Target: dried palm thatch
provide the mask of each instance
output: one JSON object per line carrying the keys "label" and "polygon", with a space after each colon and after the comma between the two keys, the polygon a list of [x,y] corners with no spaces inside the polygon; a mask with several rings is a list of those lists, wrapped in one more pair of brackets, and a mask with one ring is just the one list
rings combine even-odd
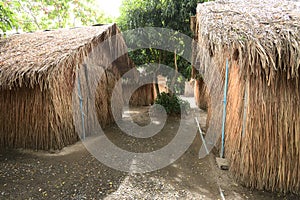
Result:
{"label": "dried palm thatch", "polygon": [[153,84],[147,84],[145,83],[150,83],[153,81],[148,79],[150,78],[148,77],[143,75],[136,69],[134,65],[133,64],[134,67],[127,73],[123,76],[122,77],[122,81],[123,101],[126,106],[128,102],[130,107],[131,106],[147,106],[154,103],[154,89]]}
{"label": "dried palm thatch", "polygon": [[194,94],[196,105],[200,108],[204,110],[207,110],[208,103],[208,99],[209,97],[206,90],[205,84],[202,78],[198,79],[200,80],[195,80],[194,90]]}
{"label": "dried palm thatch", "polygon": [[[154,89],[153,84],[148,84],[140,86],[138,83],[127,82],[127,83],[122,85],[123,95],[123,99],[125,102],[125,99],[129,99],[129,105],[134,106],[146,106],[150,105],[154,103]],[[137,87],[138,85],[139,87],[131,94],[130,94],[133,89]]]}
{"label": "dried palm thatch", "polygon": [[229,59],[229,81],[227,105],[225,152],[231,163],[231,169],[237,177],[249,187],[276,191],[300,193],[300,87],[299,83],[300,65],[300,6],[298,2],[280,0],[220,1],[198,4],[197,11],[196,33],[199,45],[196,50],[195,65],[204,77],[204,81],[208,88],[211,99],[212,113],[208,135],[220,130],[222,108],[218,102],[222,100],[225,71],[225,60]]}
{"label": "dried palm thatch", "polygon": [[[87,27],[30,33],[15,35],[0,41],[0,107],[1,111],[0,118],[0,147],[10,147],[40,149],[60,149],[67,145],[72,144],[79,139],[74,127],[73,110],[74,102],[79,109],[79,102],[73,100],[73,92],[78,90],[78,80],[80,80],[81,95],[83,99],[83,111],[87,121],[99,121],[102,126],[107,125],[113,122],[109,102],[114,84],[126,68],[130,69],[130,61],[126,53],[112,63],[111,59],[113,54],[122,55],[126,50],[126,46],[122,38],[118,37],[108,45],[105,52],[99,48],[99,44],[120,32],[114,24],[101,26]],[[89,112],[88,99],[96,95],[96,106],[98,113],[97,118]],[[101,77],[106,76],[99,82],[89,83],[88,79],[95,74]],[[97,94],[90,94],[90,84],[97,85]],[[119,111],[118,117],[121,115],[122,98],[116,106]],[[92,127],[85,127],[87,135],[92,133]],[[121,94],[121,88],[117,88]]]}

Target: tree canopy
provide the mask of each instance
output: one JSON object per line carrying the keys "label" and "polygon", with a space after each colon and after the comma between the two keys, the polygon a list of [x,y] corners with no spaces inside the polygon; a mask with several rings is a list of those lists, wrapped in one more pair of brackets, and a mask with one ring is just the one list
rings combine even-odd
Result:
{"label": "tree canopy", "polygon": [[[197,4],[205,2],[206,0],[157,0],[123,0],[120,12],[121,12],[121,16],[119,17],[117,22],[123,32],[124,31],[144,27],[156,27],[167,28],[182,33],[191,37],[192,33],[190,29],[190,17],[195,15]],[[161,63],[174,68],[184,75],[185,78],[190,78],[191,70],[191,64],[179,56],[174,52],[170,52],[153,49],[143,49],[132,52],[129,54],[133,60],[137,65],[141,65],[146,62],[151,63]],[[178,45],[185,45],[180,43],[179,39],[175,37],[171,37],[175,40],[177,39]],[[181,89],[177,87],[177,91],[181,92],[182,88],[181,84]],[[138,41],[131,41],[137,44]]]}
{"label": "tree canopy", "polygon": [[4,33],[9,30],[11,30],[15,25],[16,27],[16,19],[15,15],[11,9],[7,6],[8,5],[3,3],[5,2],[0,2],[0,30]]}
{"label": "tree canopy", "polygon": [[119,26],[124,30],[132,29],[140,27],[151,26],[159,27],[168,28],[178,31],[187,35],[191,36],[189,21],[190,17],[196,14],[196,8],[198,3],[202,3],[208,0],[204,0],[150,0],[146,1],[142,0],[123,0],[122,5],[120,11],[121,15],[118,21]]}
{"label": "tree canopy", "polygon": [[3,22],[2,18],[6,19],[5,24],[0,24],[2,32],[5,32],[13,28],[19,28],[24,31],[30,31],[50,29],[54,29],[66,27],[71,27],[85,25],[90,25],[98,23],[104,23],[111,22],[111,20],[103,15],[105,14],[98,11],[94,0],[4,0],[4,2],[0,4],[0,14],[1,23]]}

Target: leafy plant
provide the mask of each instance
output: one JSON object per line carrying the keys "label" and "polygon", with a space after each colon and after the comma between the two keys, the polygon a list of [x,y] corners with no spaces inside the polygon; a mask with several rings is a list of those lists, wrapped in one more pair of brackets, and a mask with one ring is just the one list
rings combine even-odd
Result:
{"label": "leafy plant", "polygon": [[4,2],[0,2],[0,32],[1,34],[1,30],[4,34],[8,31],[11,30],[15,27],[17,26],[16,21],[15,15],[11,10]]}
{"label": "leafy plant", "polygon": [[179,97],[177,95],[163,92],[159,95],[158,95],[155,101],[155,104],[159,104],[164,107],[168,115],[169,114],[179,114],[182,112],[186,114],[189,110],[190,109],[190,105],[187,101],[183,100]]}
{"label": "leafy plant", "polygon": [[[182,33],[191,37],[192,37],[192,32],[190,29],[190,17],[196,14],[196,8],[198,3],[202,3],[209,0],[146,0],[123,0],[121,9],[120,11],[121,15],[117,20],[118,25],[122,31],[143,27],[158,27],[171,29],[175,31],[170,33],[169,39],[174,41],[176,52],[171,52],[164,50],[155,49],[151,48],[147,49],[140,49],[129,53],[129,55],[136,65],[137,66],[147,63],[157,63],[166,65],[173,68],[187,79],[191,79],[191,64],[180,55],[184,54],[185,45],[189,47],[192,44],[184,44],[178,33]],[[133,47],[141,43],[149,43],[154,44],[160,36],[153,33],[140,33],[146,35],[141,41],[134,39],[129,39],[125,35],[127,45]],[[179,83],[175,73],[171,79],[176,80],[168,87],[175,87],[176,92],[181,93],[184,89],[184,82]],[[148,37],[150,42],[144,40]]]}
{"label": "leafy plant", "polygon": [[7,27],[11,29],[12,25],[16,28],[16,25],[22,30],[26,32],[41,30],[63,28],[69,27],[73,27],[85,25],[91,25],[99,23],[106,23],[112,21],[104,15],[104,13],[97,10],[96,1],[94,0],[25,0],[4,0],[4,3],[0,2],[0,29],[4,29],[2,27],[3,24]]}

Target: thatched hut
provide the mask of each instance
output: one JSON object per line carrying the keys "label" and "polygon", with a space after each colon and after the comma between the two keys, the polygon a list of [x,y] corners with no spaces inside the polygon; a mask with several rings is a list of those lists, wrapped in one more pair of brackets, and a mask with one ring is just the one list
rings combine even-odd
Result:
{"label": "thatched hut", "polygon": [[[108,48],[100,48],[102,42],[119,33],[118,29],[115,24],[108,25],[36,32],[14,35],[5,39],[0,40],[0,133],[0,147],[26,148],[47,150],[52,149],[60,149],[75,142],[79,139],[74,126],[74,102],[78,103],[79,109],[78,94],[82,99],[81,112],[87,121],[99,121],[103,127],[108,125],[114,121],[111,111],[110,98],[113,88],[120,75],[130,68],[127,54],[112,62],[111,58],[115,55],[126,51],[125,43],[120,37],[108,43]],[[90,98],[89,89],[93,83],[88,82],[89,77],[96,74],[102,77],[101,81],[97,85],[96,103],[97,116],[89,113],[88,99]],[[118,105],[114,105],[118,113],[117,117],[122,117],[122,98],[120,98]],[[87,135],[92,134],[92,127],[84,127]],[[121,95],[123,88],[117,88]],[[80,91],[75,96],[73,91]]]}
{"label": "thatched hut", "polygon": [[130,101],[128,102],[130,106],[148,106],[154,103],[154,88],[153,84],[143,84],[147,82],[149,83],[153,81],[148,80],[146,80],[150,78],[141,73],[137,70],[134,64],[133,63],[133,67],[130,72],[123,76],[122,82],[123,96],[123,100],[125,105],[128,100]]}
{"label": "thatched hut", "polygon": [[[123,95],[124,104],[126,99],[129,99],[129,105],[132,106],[148,106],[154,103],[154,88],[153,84],[150,84],[140,85],[139,82],[129,81],[131,80],[127,80],[122,83]],[[136,88],[138,89],[134,90],[135,88]],[[135,91],[132,93],[133,90]]]}
{"label": "thatched hut", "polygon": [[[300,193],[300,76],[300,6],[298,2],[278,0],[223,1],[219,0],[198,5],[196,25],[198,42],[197,54],[195,63],[203,77],[212,100],[222,101],[226,60],[228,60],[229,66],[228,93],[227,97],[225,133],[225,155],[231,162],[231,171],[247,186],[254,188],[276,191]],[[222,113],[222,108],[214,108],[214,102],[211,102],[212,116],[209,124],[219,127],[217,131],[221,132],[220,126],[222,119],[218,113]],[[220,78],[216,75],[220,73]]]}

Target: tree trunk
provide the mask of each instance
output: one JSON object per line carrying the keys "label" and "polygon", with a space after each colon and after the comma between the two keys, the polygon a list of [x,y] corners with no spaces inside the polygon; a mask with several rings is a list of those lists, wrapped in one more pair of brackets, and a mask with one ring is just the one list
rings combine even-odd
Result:
{"label": "tree trunk", "polygon": [[173,91],[176,92],[175,89],[175,84],[178,74],[177,58],[177,54],[175,49],[174,54],[174,58],[175,72],[173,79],[172,79],[170,87],[172,89],[169,91],[171,95],[172,93],[173,95]]}
{"label": "tree trunk", "polygon": [[161,58],[161,52],[159,49],[159,56],[158,67],[154,74],[155,90],[158,98],[160,95],[159,86],[157,76],[158,76],[157,72],[158,72],[160,68]]}

